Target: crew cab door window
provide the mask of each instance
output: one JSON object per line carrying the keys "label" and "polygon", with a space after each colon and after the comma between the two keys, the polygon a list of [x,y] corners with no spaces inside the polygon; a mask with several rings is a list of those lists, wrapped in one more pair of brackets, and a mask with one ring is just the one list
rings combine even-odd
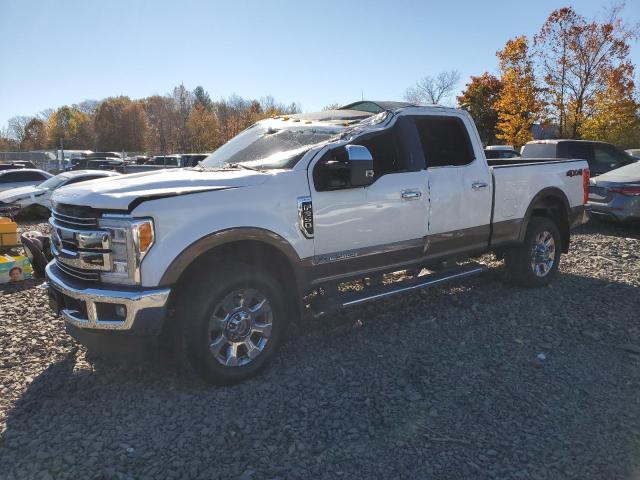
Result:
{"label": "crew cab door window", "polygon": [[[492,183],[491,174],[484,159],[479,152],[477,157],[468,131],[473,128],[471,122],[457,116],[435,115],[415,118],[415,122],[425,158],[428,171],[429,203],[429,248],[426,255],[452,254],[484,247],[488,244],[490,229],[490,218],[492,203]],[[477,138],[478,153],[480,144]]]}
{"label": "crew cab door window", "polygon": [[470,164],[475,158],[469,136],[462,120],[456,117],[444,116],[435,116],[417,119],[416,124],[428,167],[461,166]]}

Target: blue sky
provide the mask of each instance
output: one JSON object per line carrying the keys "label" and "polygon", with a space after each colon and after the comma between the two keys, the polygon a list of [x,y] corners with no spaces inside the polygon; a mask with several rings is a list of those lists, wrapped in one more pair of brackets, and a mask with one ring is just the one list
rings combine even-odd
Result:
{"label": "blue sky", "polygon": [[[321,2],[270,0],[266,1],[114,0],[105,1],[43,0],[0,0],[0,128],[14,115],[32,115],[46,108],[117,95],[127,95],[133,98],[166,93],[180,82],[190,89],[201,84],[214,99],[234,93],[254,99],[270,94],[283,102],[299,101],[305,111],[319,109],[330,102],[346,103],[359,99],[362,91],[368,99],[400,99],[405,89],[422,76],[457,68],[462,76],[461,89],[469,76],[498,69],[495,53],[509,38],[520,34],[533,35],[553,9],[569,4],[588,17],[610,4],[607,0],[466,1],[341,1],[325,0]],[[640,22],[640,0],[628,1],[623,17],[630,23]],[[633,62],[640,67],[640,43],[634,42],[631,54]]]}

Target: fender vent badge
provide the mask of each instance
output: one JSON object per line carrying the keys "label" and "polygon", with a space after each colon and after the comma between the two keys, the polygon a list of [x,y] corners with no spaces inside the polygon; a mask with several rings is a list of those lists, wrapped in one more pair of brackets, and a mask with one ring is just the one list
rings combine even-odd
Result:
{"label": "fender vent badge", "polygon": [[308,196],[304,197],[298,197],[297,201],[298,207],[298,211],[299,227],[301,231],[306,238],[310,239],[314,237],[314,232],[313,215],[312,202],[311,197]]}

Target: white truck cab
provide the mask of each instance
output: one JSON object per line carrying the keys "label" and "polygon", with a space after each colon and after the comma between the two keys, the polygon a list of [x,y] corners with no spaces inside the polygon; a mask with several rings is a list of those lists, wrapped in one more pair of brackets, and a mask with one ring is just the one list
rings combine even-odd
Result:
{"label": "white truck cab", "polygon": [[[475,125],[466,111],[440,107],[419,107],[395,102],[373,114],[368,101],[339,110],[277,117],[258,122],[214,152],[197,167],[127,175],[67,188],[53,194],[52,247],[55,259],[46,267],[53,307],[64,316],[69,333],[90,347],[142,336],[165,338],[208,379],[220,383],[236,382],[256,373],[273,355],[283,336],[286,324],[309,309],[319,314],[477,273],[484,269],[467,258],[490,251],[505,259],[511,280],[529,286],[547,285],[556,274],[561,253],[569,250],[570,228],[586,221],[585,205],[589,172],[585,161],[487,161]],[[381,281],[383,273],[408,271],[407,280],[391,284]],[[340,283],[361,281],[363,289],[341,294]]]}

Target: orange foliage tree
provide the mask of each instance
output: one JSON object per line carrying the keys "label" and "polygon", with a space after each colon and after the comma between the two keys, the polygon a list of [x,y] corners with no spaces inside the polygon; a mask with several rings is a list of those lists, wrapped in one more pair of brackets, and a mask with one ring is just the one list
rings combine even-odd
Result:
{"label": "orange foliage tree", "polygon": [[495,108],[495,104],[501,91],[501,81],[495,76],[486,72],[479,76],[471,76],[471,81],[466,84],[466,88],[457,99],[458,105],[469,112],[476,124],[482,141],[485,145],[495,143],[498,114]]}
{"label": "orange foliage tree", "polygon": [[[596,103],[601,103],[604,90],[609,89],[612,74],[622,65],[628,62],[629,48],[629,40],[636,36],[632,28],[627,27],[621,19],[620,14],[623,4],[617,4],[612,7],[603,21],[585,19],[570,7],[559,8],[551,13],[534,40],[537,61],[544,85],[544,91],[548,106],[547,111],[549,117],[558,127],[560,137],[579,138],[581,135],[581,126],[593,115],[592,107]],[[596,102],[596,96],[601,98]]]}
{"label": "orange foliage tree", "polygon": [[532,139],[531,129],[535,121],[539,118],[543,105],[539,98],[539,91],[536,85],[532,61],[529,53],[528,42],[525,36],[521,36],[514,39],[508,40],[503,50],[497,52],[500,65],[502,87],[494,106],[498,115],[497,132],[496,138],[517,147]]}

